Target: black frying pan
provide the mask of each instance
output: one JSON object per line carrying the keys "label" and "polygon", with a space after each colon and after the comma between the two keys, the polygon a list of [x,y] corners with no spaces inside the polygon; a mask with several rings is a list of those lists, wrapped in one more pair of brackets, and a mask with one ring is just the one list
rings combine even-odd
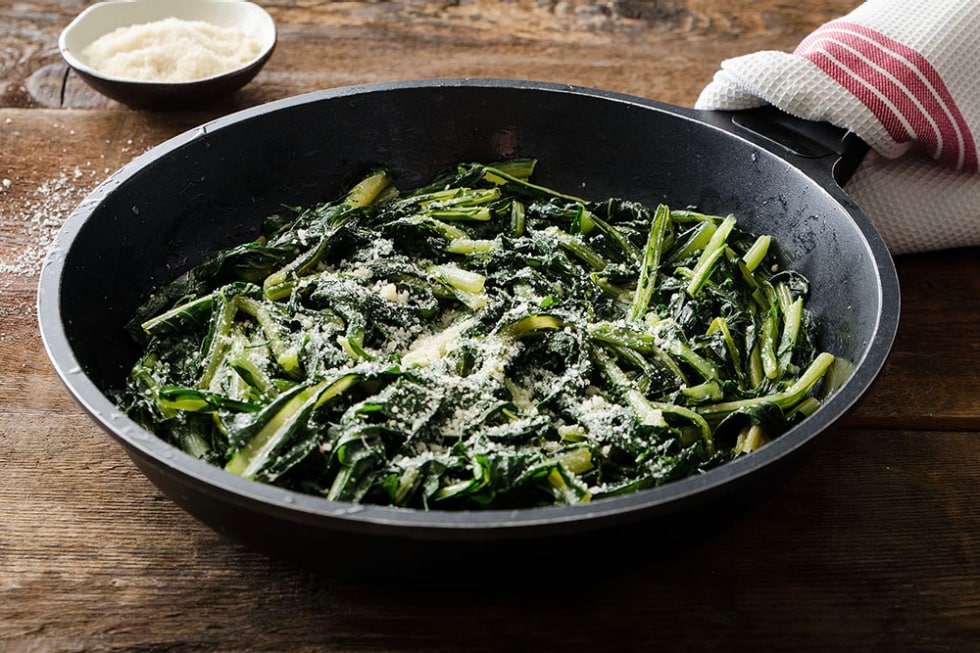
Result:
{"label": "black frying pan", "polygon": [[[696,524],[712,524],[772,482],[816,435],[830,427],[860,399],[879,371],[892,344],[899,313],[899,289],[893,264],[878,234],[837,183],[856,160],[839,132],[763,113],[731,114],[697,112],[612,93],[541,83],[488,80],[443,80],[372,85],[318,92],[249,109],[212,122],[160,145],[117,172],[89,197],[68,220],[40,277],[39,308],[41,331],[51,359],[72,395],[125,449],[140,469],[172,500],[214,528],[257,547],[308,562],[363,561],[399,563],[413,557],[490,561],[578,551],[583,538],[617,547],[644,534],[658,540]],[[146,295],[212,251],[255,235],[261,218],[285,205],[303,205],[330,198],[372,166],[383,163],[394,171],[399,186],[412,187],[460,160],[494,160],[513,156],[536,156],[538,182],[596,199],[616,196],[737,215],[748,230],[773,234],[788,262],[812,281],[811,308],[820,323],[819,344],[852,366],[838,365],[838,390],[816,414],[759,451],[706,474],[628,496],[575,506],[487,512],[423,512],[336,503],[244,480],[188,456],[137,427],[106,396],[121,385],[138,352],[123,333],[123,324]]]}

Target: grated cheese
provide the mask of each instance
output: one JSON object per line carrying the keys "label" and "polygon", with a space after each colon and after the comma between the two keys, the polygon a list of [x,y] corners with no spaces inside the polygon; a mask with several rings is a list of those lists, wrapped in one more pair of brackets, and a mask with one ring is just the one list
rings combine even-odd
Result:
{"label": "grated cheese", "polygon": [[162,20],[119,28],[97,39],[83,50],[83,56],[87,63],[100,73],[117,78],[156,82],[188,82],[215,76],[237,69],[257,57],[262,49],[259,42],[234,29],[214,25],[206,22],[168,18]]}
{"label": "grated cheese", "polygon": [[378,290],[379,296],[388,301],[389,301],[401,304],[408,304],[409,296],[407,292],[399,292],[396,285],[393,283],[388,283],[381,286]]}

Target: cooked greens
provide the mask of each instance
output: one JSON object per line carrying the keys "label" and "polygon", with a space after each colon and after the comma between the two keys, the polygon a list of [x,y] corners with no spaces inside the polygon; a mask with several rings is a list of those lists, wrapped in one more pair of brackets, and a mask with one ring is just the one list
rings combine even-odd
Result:
{"label": "cooked greens", "polygon": [[135,315],[131,331],[146,347],[119,399],[130,416],[171,443],[236,475],[337,500],[432,509],[514,508],[580,502],[648,488],[703,471],[750,452],[817,408],[816,390],[834,358],[815,349],[812,321],[804,306],[809,284],[799,273],[779,269],[770,237],[746,234],[733,218],[621,200],[587,201],[530,182],[535,161],[522,159],[492,164],[461,164],[419,189],[398,191],[386,170],[373,171],[337,200],[268,217],[258,239],[220,252],[155,293]]}

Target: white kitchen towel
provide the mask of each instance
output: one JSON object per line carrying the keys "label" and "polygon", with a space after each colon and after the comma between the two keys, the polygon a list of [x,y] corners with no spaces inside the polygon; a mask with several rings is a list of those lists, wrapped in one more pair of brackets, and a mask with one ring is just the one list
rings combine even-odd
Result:
{"label": "white kitchen towel", "polygon": [[980,244],[980,177],[977,146],[980,139],[980,0],[868,0],[844,17],[825,23],[800,43],[794,52],[762,51],[723,61],[712,82],[703,90],[695,106],[700,109],[739,110],[770,104],[796,117],[830,123],[854,132],[873,148],[847,185],[847,191],[875,224],[893,255]]}

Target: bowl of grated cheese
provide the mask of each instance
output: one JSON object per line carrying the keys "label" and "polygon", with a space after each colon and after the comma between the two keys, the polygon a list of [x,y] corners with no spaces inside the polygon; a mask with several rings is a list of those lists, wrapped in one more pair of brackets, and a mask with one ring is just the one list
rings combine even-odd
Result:
{"label": "bowl of grated cheese", "polygon": [[277,35],[275,24],[269,13],[255,3],[241,0],[170,0],[164,3],[147,0],[113,0],[92,5],[77,16],[62,32],[59,39],[59,49],[66,62],[87,84],[104,95],[136,109],[176,109],[197,108],[232,94],[252,80],[270,57],[276,45]]}

